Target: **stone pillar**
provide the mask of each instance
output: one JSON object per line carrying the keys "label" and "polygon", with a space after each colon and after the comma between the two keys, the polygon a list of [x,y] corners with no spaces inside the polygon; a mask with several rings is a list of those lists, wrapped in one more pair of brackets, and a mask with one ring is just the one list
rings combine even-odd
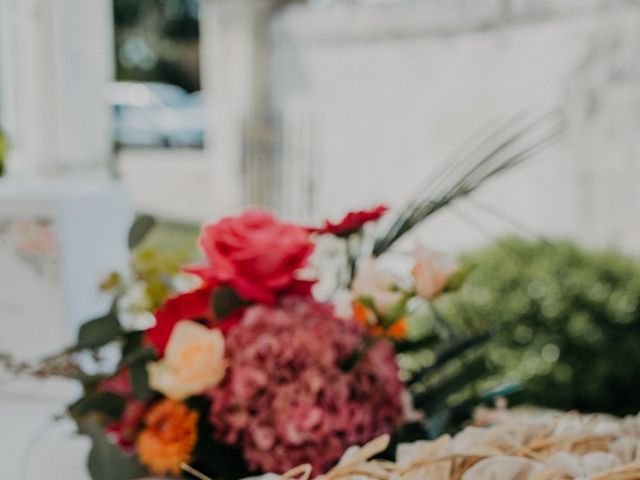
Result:
{"label": "stone pillar", "polygon": [[268,34],[271,5],[270,0],[203,0],[201,11],[201,73],[205,101],[211,106],[206,121],[205,147],[210,168],[212,196],[218,203],[214,205],[219,215],[238,208],[246,201],[243,177],[243,154],[244,134],[246,122],[269,112],[270,43]]}
{"label": "stone pillar", "polygon": [[12,144],[11,154],[7,162],[9,173],[28,178],[52,178],[76,172],[90,173],[105,177],[112,150],[110,115],[105,99],[105,88],[113,78],[114,67],[113,52],[113,28],[111,4],[110,0],[0,0],[0,123],[7,132]]}
{"label": "stone pillar", "polygon": [[114,72],[111,0],[0,0],[0,124],[8,132],[11,148],[7,161],[8,175],[0,180],[0,284],[7,287],[0,294],[0,318],[4,319],[0,350],[12,350],[21,357],[44,355],[71,342],[78,324],[104,311],[110,300],[98,291],[99,283],[110,271],[126,269],[128,255],[126,237],[133,216],[129,195],[119,183],[110,178],[108,166],[112,150],[111,112],[106,101],[106,90]]}

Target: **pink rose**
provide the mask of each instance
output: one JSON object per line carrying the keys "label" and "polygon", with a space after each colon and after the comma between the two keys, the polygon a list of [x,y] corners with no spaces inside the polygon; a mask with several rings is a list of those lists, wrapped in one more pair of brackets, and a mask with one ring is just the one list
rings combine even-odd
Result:
{"label": "pink rose", "polygon": [[274,303],[279,295],[287,293],[309,293],[311,283],[299,280],[295,277],[296,271],[305,266],[309,257],[313,250],[313,245],[306,230],[293,224],[278,222],[272,214],[263,210],[250,210],[237,217],[227,217],[215,224],[204,227],[200,239],[200,245],[208,261],[207,265],[189,269],[199,275],[210,285],[229,285],[245,300],[269,303]]}

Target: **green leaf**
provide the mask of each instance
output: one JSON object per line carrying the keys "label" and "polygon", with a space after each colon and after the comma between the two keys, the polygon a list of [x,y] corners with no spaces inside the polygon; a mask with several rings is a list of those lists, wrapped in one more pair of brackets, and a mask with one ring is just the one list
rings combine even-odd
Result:
{"label": "green leaf", "polygon": [[444,367],[450,361],[461,357],[471,350],[487,342],[492,336],[488,333],[484,333],[469,337],[461,337],[455,338],[441,345],[436,351],[436,362],[422,369],[411,376],[407,383],[410,385],[423,380],[429,375],[435,373]]}
{"label": "green leaf", "polygon": [[[192,453],[193,458],[190,465],[211,478],[230,480],[242,479],[250,476],[247,465],[242,456],[242,451],[237,447],[224,445],[214,440],[213,429],[206,415],[201,415],[198,422],[198,440]],[[199,411],[209,411],[210,402],[203,397],[193,397],[187,401],[188,407]]]}
{"label": "green leaf", "polygon": [[382,325],[388,328],[390,327],[403,317],[406,316],[406,306],[408,301],[412,296],[409,294],[404,294],[402,298],[389,307],[384,313],[385,314],[380,315],[381,319]]}
{"label": "green leaf", "polygon": [[487,366],[484,358],[479,356],[471,360],[463,363],[456,373],[444,376],[441,380],[434,384],[427,386],[424,392],[414,395],[414,405],[415,407],[431,414],[446,406],[447,401],[450,396],[458,391],[471,384],[487,372]]}
{"label": "green leaf", "polygon": [[465,265],[457,270],[448,280],[446,284],[443,289],[443,293],[455,292],[461,289],[464,284],[466,280],[473,271],[474,267],[469,265]]}
{"label": "green leaf", "polygon": [[367,296],[360,296],[356,298],[356,301],[361,304],[368,309],[373,311],[375,312],[377,311],[374,304],[373,298],[371,296],[365,295]]}
{"label": "green leaf", "polygon": [[448,426],[450,426],[451,418],[452,413],[450,409],[443,409],[435,413],[431,413],[428,420],[427,424],[427,428],[428,438],[432,439],[436,439],[446,432]]}
{"label": "green leaf", "polygon": [[94,419],[90,419],[82,423],[82,432],[88,435],[92,440],[92,446],[88,458],[88,470],[93,480],[129,480],[141,478],[148,474],[148,473],[140,464],[135,456],[126,454],[121,448],[109,441],[105,434],[102,426]]}
{"label": "green leaf", "polygon": [[124,398],[110,392],[97,392],[85,396],[69,407],[69,411],[73,417],[80,418],[92,413],[98,413],[111,418],[116,418],[122,415],[126,403]]}
{"label": "green leaf", "polygon": [[217,319],[224,319],[237,309],[248,304],[247,302],[240,298],[236,292],[230,287],[225,286],[215,289],[211,297],[211,306]]}
{"label": "green leaf", "polygon": [[505,383],[493,388],[488,391],[482,393],[482,400],[487,402],[495,400],[496,398],[509,396],[520,392],[524,389],[521,384],[516,382],[509,383]]}
{"label": "green leaf", "polygon": [[104,380],[110,376],[102,374],[88,374],[83,372],[79,372],[74,378],[78,381],[82,383],[83,388],[87,391],[93,390]]}
{"label": "green leaf", "polygon": [[148,347],[140,346],[135,349],[133,349],[125,353],[123,350],[123,357],[120,364],[130,367],[138,364],[146,364],[146,362],[154,360],[156,357],[156,353],[154,347]]}
{"label": "green leaf", "polygon": [[133,387],[134,395],[139,399],[143,401],[149,400],[154,394],[149,386],[148,379],[148,375],[145,363],[137,363],[130,368],[131,382]]}
{"label": "green leaf", "polygon": [[399,444],[404,443],[410,443],[426,439],[427,437],[426,426],[423,421],[417,422],[405,423],[396,431],[392,439],[395,447]]}
{"label": "green leaf", "polygon": [[395,343],[395,349],[397,353],[402,353],[413,352],[425,349],[433,346],[439,342],[441,337],[436,333],[431,333],[417,340],[409,340],[399,341]]}
{"label": "green leaf", "polygon": [[128,239],[128,243],[129,249],[133,249],[139,245],[149,232],[153,229],[156,224],[156,220],[152,216],[146,215],[140,215],[134,222],[129,232]]}
{"label": "green leaf", "polygon": [[103,316],[90,321],[82,325],[79,330],[76,348],[81,349],[98,348],[116,339],[122,332],[120,323],[113,308],[110,312]]}

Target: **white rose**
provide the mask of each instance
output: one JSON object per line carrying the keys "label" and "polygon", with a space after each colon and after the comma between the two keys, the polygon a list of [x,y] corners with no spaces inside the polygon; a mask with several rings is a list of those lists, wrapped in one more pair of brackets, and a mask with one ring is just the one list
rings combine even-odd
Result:
{"label": "white rose", "polygon": [[416,247],[414,255],[415,263],[412,272],[414,279],[416,292],[419,296],[428,300],[432,300],[443,290],[451,276],[457,271],[459,267],[453,258],[446,254],[429,249],[419,244]]}
{"label": "white rose", "polygon": [[369,258],[359,264],[352,286],[352,291],[355,297],[370,297],[375,307],[379,312],[383,313],[402,299],[403,294],[395,289],[396,281],[390,274],[381,271],[377,269],[375,259]]}
{"label": "white rose", "polygon": [[334,312],[337,317],[345,320],[353,318],[353,302],[354,300],[352,292],[347,290],[340,290],[334,294],[332,299],[334,307]]}
{"label": "white rose", "polygon": [[224,377],[227,365],[224,356],[224,338],[219,329],[210,329],[196,322],[186,320],[177,323],[169,339],[165,353],[165,357],[160,361],[147,363],[150,387],[171,399],[178,401],[183,400],[190,396],[202,393],[205,389],[217,386]]}

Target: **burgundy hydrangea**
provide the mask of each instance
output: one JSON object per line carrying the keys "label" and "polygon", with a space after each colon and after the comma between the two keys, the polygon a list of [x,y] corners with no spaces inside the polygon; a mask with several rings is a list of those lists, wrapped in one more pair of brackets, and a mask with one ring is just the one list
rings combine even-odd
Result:
{"label": "burgundy hydrangea", "polygon": [[224,443],[240,446],[251,469],[262,471],[282,472],[304,463],[311,463],[315,474],[324,472],[334,464],[349,446],[364,443],[397,427],[402,417],[401,396],[405,388],[398,375],[399,371],[392,345],[385,341],[377,342],[351,370],[345,371],[340,366],[363,342],[363,332],[356,323],[336,318],[330,307],[305,299],[286,298],[280,306],[257,305],[249,308],[240,323],[225,338],[230,367],[225,382],[208,393],[212,401],[210,417],[216,439]]}

